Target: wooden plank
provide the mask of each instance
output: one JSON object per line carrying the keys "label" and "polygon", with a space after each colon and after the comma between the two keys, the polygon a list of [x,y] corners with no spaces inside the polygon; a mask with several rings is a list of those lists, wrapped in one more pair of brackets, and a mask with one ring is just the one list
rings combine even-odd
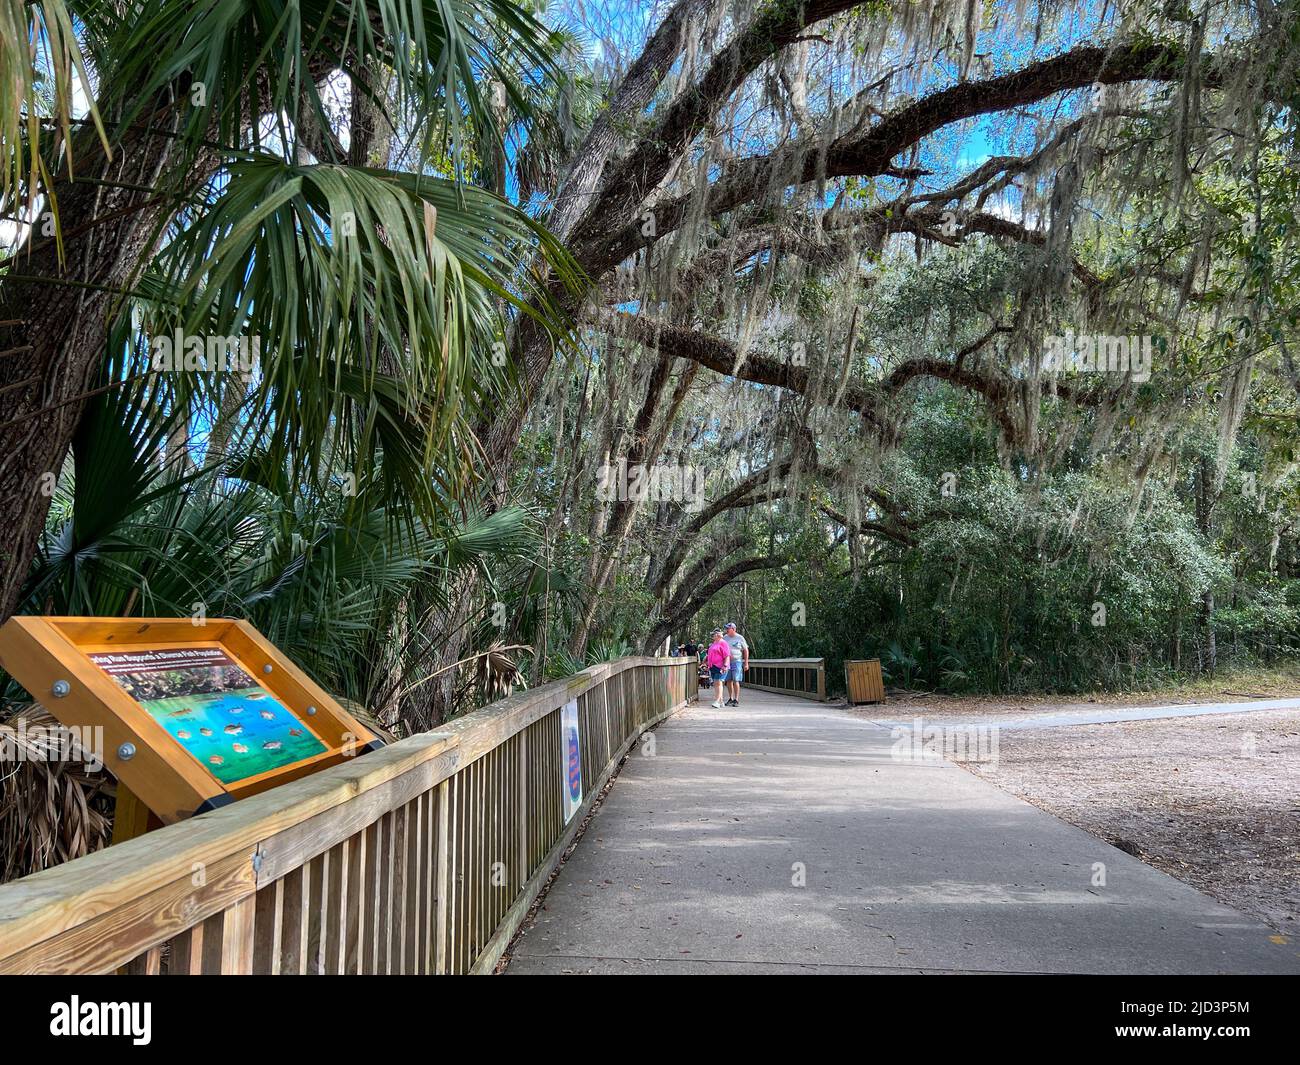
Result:
{"label": "wooden plank", "polygon": [[407,974],[405,957],[406,935],[406,902],[408,867],[408,831],[406,806],[402,806],[393,812],[393,870],[390,936],[390,973]]}
{"label": "wooden plank", "polygon": [[390,811],[383,820],[383,850],[380,856],[380,872],[381,882],[379,904],[377,956],[377,973],[393,973],[392,951],[393,893],[394,889],[396,814]]}
{"label": "wooden plank", "polygon": [[476,765],[474,800],[472,823],[474,834],[472,880],[474,888],[474,916],[468,961],[471,966],[483,942],[483,931],[487,923],[488,887],[487,866],[487,831],[491,816],[486,808],[487,785],[491,759],[484,758]]}
{"label": "wooden plank", "polygon": [[127,785],[119,781],[116,790],[112,841],[112,846],[143,835],[152,828],[162,826],[146,805],[137,798]]}
{"label": "wooden plank", "polygon": [[512,862],[518,871],[515,880],[515,893],[521,890],[530,873],[527,862],[525,821],[527,820],[526,789],[526,765],[525,752],[526,734],[520,733],[513,738],[513,756],[512,771],[515,775],[512,797],[512,811],[514,834]]}
{"label": "wooden plank", "polygon": [[203,941],[203,924],[199,924],[179,934],[170,941],[169,973],[177,975],[197,975],[202,973]]}
{"label": "wooden plank", "polygon": [[162,952],[161,947],[154,947],[147,950],[127,964],[121,971],[127,975],[161,975],[161,960]]}
{"label": "wooden plank", "polygon": [[499,841],[500,823],[500,805],[501,765],[503,745],[492,752],[489,760],[484,809],[487,842],[483,859],[483,873],[485,905],[485,925],[480,937],[480,943],[484,943],[497,921],[501,890],[498,885],[501,854]]}
{"label": "wooden plank", "polygon": [[346,843],[347,861],[343,876],[344,885],[341,902],[342,937],[341,948],[341,971],[346,974],[359,974],[359,958],[361,931],[361,913],[360,904],[364,894],[365,854],[366,835],[364,831],[350,838]]}
{"label": "wooden plank", "polygon": [[144,949],[180,935],[195,924],[218,914],[242,898],[252,894],[254,875],[250,855],[244,854],[226,858],[203,870],[197,884],[195,872],[146,894],[125,900],[116,910],[104,913],[58,937],[43,940],[0,961],[0,974],[61,973],[108,973],[127,963]]}
{"label": "wooden plank", "polygon": [[279,972],[288,975],[301,975],[307,973],[307,916],[310,897],[310,870],[305,867],[291,870],[283,879],[280,954]]}
{"label": "wooden plank", "polygon": [[255,914],[256,906],[255,896],[249,896],[242,899],[223,914],[220,966],[218,971],[223,975],[242,975],[251,974],[253,970]]}
{"label": "wooden plank", "polygon": [[347,870],[350,863],[350,840],[345,839],[328,852],[328,877],[322,899],[323,972],[329,975],[338,975],[342,973],[344,944],[346,898],[348,889]]}
{"label": "wooden plank", "polygon": [[425,831],[423,843],[424,883],[424,893],[421,906],[423,917],[424,930],[420,972],[431,975],[436,973],[438,905],[438,876],[437,859],[441,828],[439,810],[441,792],[439,787],[425,793],[422,800],[425,806]]}
{"label": "wooden plank", "polygon": [[254,947],[253,970],[254,975],[280,975],[285,880],[280,879],[258,891],[254,897],[256,901],[254,924]]}
{"label": "wooden plank", "polygon": [[225,911],[207,919],[203,925],[202,949],[199,973],[206,975],[214,975],[221,973],[225,940],[224,926],[225,922]]}
{"label": "wooden plank", "polygon": [[325,932],[324,909],[328,896],[328,882],[331,852],[327,851],[305,865],[307,876],[304,881],[308,891],[305,897],[306,912],[305,953],[306,973],[310,975],[320,975],[324,973],[325,951]]}
{"label": "wooden plank", "polygon": [[448,970],[448,935],[451,829],[451,780],[444,780],[438,785],[437,812],[436,877],[436,917],[432,971],[436,974],[445,974]]}
{"label": "wooden plank", "polygon": [[878,658],[866,660],[849,660],[845,662],[846,683],[849,704],[873,703],[884,702],[885,698],[881,668]]}
{"label": "wooden plank", "polygon": [[405,941],[403,949],[404,963],[404,973],[419,974],[422,943],[422,916],[419,903],[423,890],[423,832],[424,828],[422,804],[418,797],[407,803],[408,839],[407,874],[403,899],[405,910]]}
{"label": "wooden plank", "polygon": [[366,859],[365,890],[362,898],[359,972],[367,975],[379,973],[378,958],[379,926],[383,885],[383,839],[384,821],[381,817],[366,829]]}
{"label": "wooden plank", "polygon": [[467,963],[471,966],[482,942],[481,933],[483,925],[483,867],[485,819],[483,815],[484,801],[485,763],[481,759],[471,767],[472,777],[472,804],[469,811],[469,820],[471,835],[466,873],[471,889],[471,916],[467,939]]}
{"label": "wooden plank", "polygon": [[451,875],[449,929],[450,953],[449,972],[454,973],[464,972],[467,913],[466,853],[468,842],[468,817],[466,812],[468,776],[468,770],[462,770],[451,779],[453,802]]}

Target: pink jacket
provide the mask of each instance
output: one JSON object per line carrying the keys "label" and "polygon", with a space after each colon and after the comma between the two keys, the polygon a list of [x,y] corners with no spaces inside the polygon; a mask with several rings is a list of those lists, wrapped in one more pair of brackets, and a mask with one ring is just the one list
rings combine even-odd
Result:
{"label": "pink jacket", "polygon": [[729,664],[731,650],[726,641],[720,639],[709,646],[706,660],[707,666],[719,668],[726,668]]}

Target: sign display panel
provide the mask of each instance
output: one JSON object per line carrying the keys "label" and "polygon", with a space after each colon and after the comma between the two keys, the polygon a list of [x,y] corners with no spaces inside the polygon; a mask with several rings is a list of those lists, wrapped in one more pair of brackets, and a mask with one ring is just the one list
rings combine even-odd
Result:
{"label": "sign display panel", "polygon": [[583,795],[578,705],[576,700],[570,700],[561,709],[561,740],[563,751],[563,799],[564,817],[566,824],[581,807]]}
{"label": "sign display panel", "polygon": [[175,739],[185,751],[224,784],[231,784],[326,752],[326,747],[305,722],[283,705],[219,647],[164,649],[88,654],[89,659],[111,677]]}
{"label": "sign display panel", "polygon": [[0,665],[66,727],[98,729],[103,738],[102,763],[119,779],[119,797],[125,792],[165,825],[337,764],[383,744],[379,739],[247,622],[229,619],[13,617],[0,627]]}

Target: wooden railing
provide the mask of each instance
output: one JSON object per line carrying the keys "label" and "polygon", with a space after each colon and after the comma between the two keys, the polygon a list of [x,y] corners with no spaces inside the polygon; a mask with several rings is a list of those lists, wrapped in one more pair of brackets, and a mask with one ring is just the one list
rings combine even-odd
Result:
{"label": "wooden railing", "polygon": [[[516,695],[456,719],[438,731],[417,735],[314,775],[0,887],[0,973],[458,973],[491,971],[617,765],[639,735],[696,696],[695,660],[633,657],[590,668],[568,679]],[[561,708],[576,699],[582,752],[582,806],[565,822]]]}
{"label": "wooden railing", "polygon": [[785,659],[750,659],[750,671],[746,675],[745,682],[748,686],[778,693],[795,695],[821,701],[826,700],[825,663],[823,658],[789,658]]}

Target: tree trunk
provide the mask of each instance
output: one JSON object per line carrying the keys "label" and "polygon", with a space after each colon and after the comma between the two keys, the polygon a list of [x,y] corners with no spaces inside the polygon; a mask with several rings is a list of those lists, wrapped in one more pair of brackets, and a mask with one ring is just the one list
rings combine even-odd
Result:
{"label": "tree trunk", "polygon": [[[84,407],[86,393],[97,386],[107,350],[108,330],[119,307],[119,294],[133,283],[137,270],[156,243],[159,222],[168,208],[166,198],[141,189],[154,188],[176,153],[174,138],[133,130],[118,140],[112,161],[106,158],[94,131],[85,129],[74,138],[75,183],[62,171],[55,184],[65,255],[61,264],[54,240],[43,235],[44,217],[39,219],[29,244],[15,256],[0,285],[0,395],[4,396],[0,427],[0,512],[7,516],[0,533],[0,621],[16,610],[50,505],[49,483],[59,474]],[[150,118],[155,125],[165,120],[156,114]]]}
{"label": "tree trunk", "polygon": [[[1199,669],[1203,673],[1214,674],[1217,666],[1217,651],[1213,620],[1215,605],[1214,589],[1211,585],[1202,593],[1197,616]],[[1199,466],[1198,487],[1196,506],[1198,528],[1209,547],[1213,548],[1212,513],[1216,499],[1213,483],[1213,471],[1209,457],[1202,455]]]}

